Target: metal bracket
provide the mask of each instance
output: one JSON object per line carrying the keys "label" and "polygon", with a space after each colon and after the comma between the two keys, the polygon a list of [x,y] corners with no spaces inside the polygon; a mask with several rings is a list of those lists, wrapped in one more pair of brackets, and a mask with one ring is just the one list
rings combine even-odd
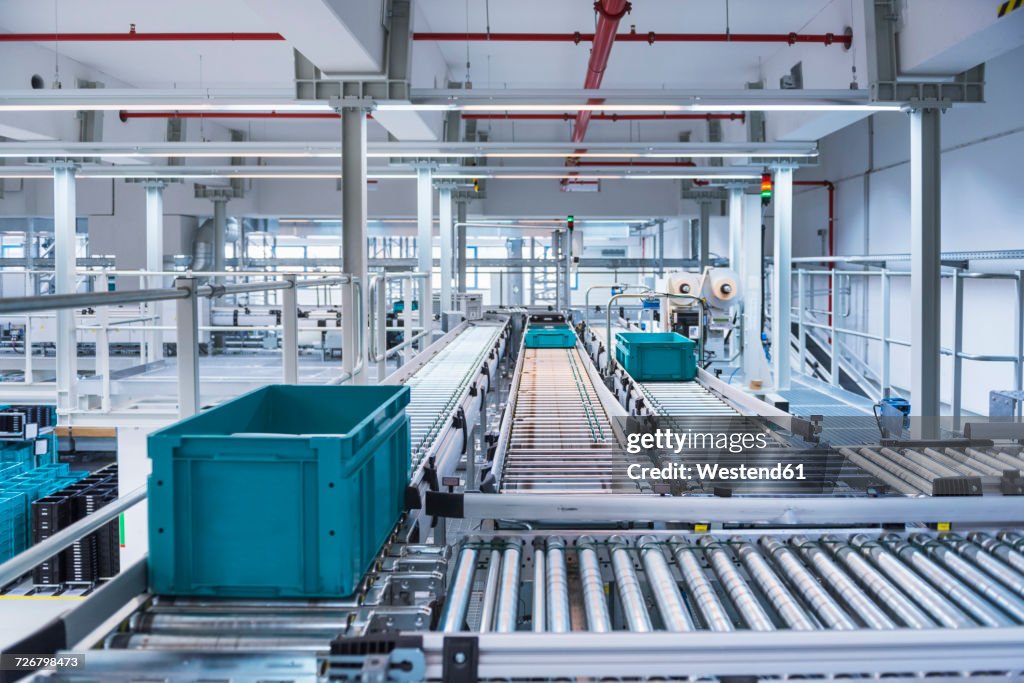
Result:
{"label": "metal bracket", "polygon": [[449,636],[444,639],[442,654],[443,658],[442,673],[442,682],[447,683],[474,683],[478,682],[479,646],[477,637],[459,636]]}

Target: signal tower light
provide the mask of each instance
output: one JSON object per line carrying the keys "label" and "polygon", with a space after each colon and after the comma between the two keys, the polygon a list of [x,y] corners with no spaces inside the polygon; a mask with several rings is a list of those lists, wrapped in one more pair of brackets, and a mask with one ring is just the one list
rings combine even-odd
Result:
{"label": "signal tower light", "polygon": [[761,178],[760,193],[763,205],[767,205],[771,202],[773,193],[773,183],[771,174],[767,173],[763,173]]}
{"label": "signal tower light", "polygon": [[566,219],[567,226],[568,230],[572,231],[575,226],[575,220],[573,215],[568,215]]}

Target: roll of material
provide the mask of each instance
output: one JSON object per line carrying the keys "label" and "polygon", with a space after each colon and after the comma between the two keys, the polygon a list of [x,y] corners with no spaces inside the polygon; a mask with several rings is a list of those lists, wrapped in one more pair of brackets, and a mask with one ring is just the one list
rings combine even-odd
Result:
{"label": "roll of material", "polygon": [[739,293],[738,278],[735,272],[726,268],[716,268],[708,271],[704,289],[705,296],[712,305],[723,307],[729,306],[732,301],[738,298]]}
{"label": "roll of material", "polygon": [[668,279],[668,292],[674,294],[683,294],[697,296],[701,295],[702,278],[700,274],[694,273],[681,272],[671,275]]}

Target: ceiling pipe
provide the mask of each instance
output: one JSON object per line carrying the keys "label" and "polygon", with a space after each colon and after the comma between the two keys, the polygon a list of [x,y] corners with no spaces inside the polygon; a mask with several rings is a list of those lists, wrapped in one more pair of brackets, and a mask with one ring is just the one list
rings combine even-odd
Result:
{"label": "ceiling pipe", "polygon": [[[626,0],[596,0],[594,7],[598,17],[584,85],[585,89],[600,89],[620,20],[631,10],[631,4]],[[577,113],[575,126],[573,132],[573,142],[583,142],[593,112],[584,110]],[[588,100],[589,104],[600,104],[603,100]]]}
{"label": "ceiling pipe", "polygon": [[[702,120],[709,121],[716,120],[745,121],[745,113],[725,113],[647,114],[614,114],[595,113],[591,115],[591,120],[628,121],[688,120]],[[498,114],[463,114],[462,119],[467,120],[549,120],[569,121],[575,118],[575,114],[565,113],[543,114],[522,114],[500,113]]]}
{"label": "ceiling pipe", "polygon": [[[138,112],[121,110],[118,116],[123,123],[131,119],[317,119],[336,120],[340,119],[340,114],[335,112],[179,112],[175,111],[153,112]],[[373,117],[367,115],[368,119]]]}
{"label": "ceiling pipe", "polygon": [[[843,33],[799,34],[795,32],[774,34],[762,33],[741,34],[733,33],[627,33],[615,35],[613,40],[621,42],[639,42],[653,44],[657,42],[692,43],[724,42],[751,43],[784,43],[790,45],[801,43],[819,43],[826,46],[841,45],[848,48],[852,43],[852,34],[848,31]],[[413,32],[413,40],[428,40],[446,42],[469,42],[488,41],[511,42],[570,42],[577,44],[584,42],[596,42],[601,33],[599,23],[598,30],[594,33],[478,33],[456,32]]]}
{"label": "ceiling pipe", "polygon": [[131,31],[124,33],[8,33],[0,34],[0,42],[195,42],[206,41],[210,42],[241,41],[251,42],[284,41],[284,37],[280,33],[260,32],[165,32],[143,33],[136,32],[133,25]]}

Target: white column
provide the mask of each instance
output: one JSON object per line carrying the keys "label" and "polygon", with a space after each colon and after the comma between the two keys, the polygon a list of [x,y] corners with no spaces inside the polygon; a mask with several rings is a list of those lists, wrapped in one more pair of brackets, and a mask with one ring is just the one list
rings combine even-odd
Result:
{"label": "white column", "polygon": [[457,235],[456,245],[457,255],[457,265],[458,293],[465,293],[467,290],[467,227],[465,224],[467,220],[467,200],[459,200],[456,206],[457,211],[456,215]]}
{"label": "white column", "polygon": [[200,407],[199,379],[198,310],[198,302],[195,295],[195,280],[191,278],[177,278],[174,283],[175,287],[188,292],[190,296],[176,300],[176,354],[178,389],[178,404],[179,418],[185,418],[196,414]]}
{"label": "white column", "polygon": [[[166,183],[160,181],[147,181],[145,185],[146,197],[146,271],[163,271],[164,241],[163,192]],[[151,362],[163,357],[163,332],[155,331],[147,335],[147,360]],[[146,288],[164,288],[167,281],[164,276],[149,276],[141,285]],[[161,310],[162,302],[144,304],[151,314]],[[152,324],[159,325],[160,321],[157,317]]]}
{"label": "white column", "polygon": [[710,211],[711,205],[709,201],[701,201],[699,206],[700,212],[700,247],[699,251],[700,267],[702,273],[710,264],[710,253],[709,249],[710,235]]}
{"label": "white column", "polygon": [[[351,373],[356,364],[359,348],[360,331],[365,329],[367,262],[367,163],[366,112],[363,107],[344,107],[342,114],[342,224],[343,233],[342,258],[344,271],[360,279],[363,288],[353,291],[352,296],[343,296],[342,339],[343,372]],[[364,383],[366,372],[352,379],[352,383]]]}
{"label": "white column", "polygon": [[791,384],[790,349],[792,332],[790,327],[791,319],[792,215],[793,169],[778,169],[775,174],[774,211],[774,242],[772,304],[772,365],[774,380],[774,387],[778,390],[789,389]]}
{"label": "white column", "polygon": [[940,120],[941,112],[937,109],[923,109],[911,112],[910,132],[911,142],[910,168],[911,173],[911,395],[912,413],[917,416],[934,417],[940,415],[940,332],[941,240],[940,184],[941,174]]}
{"label": "white column", "polygon": [[439,190],[439,221],[441,285],[440,296],[440,309],[442,313],[452,309],[452,287],[454,251],[453,244],[453,223],[451,190],[450,186],[441,186]]}
{"label": "white column", "polygon": [[[76,195],[75,170],[72,165],[54,166],[54,186],[55,278],[56,294],[75,293],[77,280],[76,271]],[[74,309],[63,309],[56,312],[56,373],[58,410],[64,413],[77,408],[77,339]]]}
{"label": "white column", "polygon": [[[216,273],[225,271],[226,225],[226,209],[227,199],[214,199],[213,254],[213,269]],[[221,282],[224,280],[223,276],[218,275],[213,278],[215,282]]]}
{"label": "white column", "polygon": [[[433,221],[433,194],[431,170],[421,166],[417,171],[417,238],[418,270],[430,276],[419,281],[419,325],[425,331],[430,331],[432,323]],[[418,348],[424,349],[432,342],[429,336],[419,341]]]}
{"label": "white column", "polygon": [[744,191],[742,187],[732,187],[729,192],[729,267],[738,273],[742,240],[743,216],[743,197]]}
{"label": "white column", "polygon": [[291,283],[291,287],[282,291],[282,341],[281,345],[283,360],[283,383],[288,384],[298,384],[298,344],[297,340],[298,328],[297,317],[298,313],[296,279],[294,273],[283,276],[285,280]]}
{"label": "white column", "polygon": [[762,239],[762,213],[761,198],[756,195],[743,195],[743,248],[740,261],[740,275],[742,286],[744,306],[743,323],[743,373],[748,382],[754,379],[764,379],[765,358],[761,342],[762,260],[763,256]]}

